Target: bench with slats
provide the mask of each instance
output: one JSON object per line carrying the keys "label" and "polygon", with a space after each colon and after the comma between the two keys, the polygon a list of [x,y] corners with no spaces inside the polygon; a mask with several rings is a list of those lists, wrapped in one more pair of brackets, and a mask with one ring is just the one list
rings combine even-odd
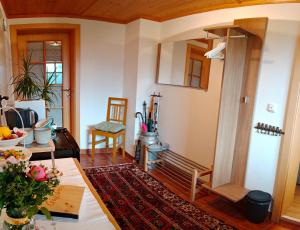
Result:
{"label": "bench with slats", "polygon": [[182,187],[186,190],[190,190],[190,200],[194,201],[197,193],[199,190],[202,184],[207,184],[205,185],[211,186],[212,174],[212,169],[210,169],[184,157],[181,155],[168,150],[157,152],[152,152],[145,146],[144,153],[144,171],[153,170],[166,176],[169,180],[178,185]]}

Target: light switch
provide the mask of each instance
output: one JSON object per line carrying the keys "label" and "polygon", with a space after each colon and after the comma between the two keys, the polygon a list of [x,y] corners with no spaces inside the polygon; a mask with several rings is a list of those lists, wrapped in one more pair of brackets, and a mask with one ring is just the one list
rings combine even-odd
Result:
{"label": "light switch", "polygon": [[277,112],[277,104],[271,103],[270,102],[267,106],[267,111],[271,113],[273,113]]}

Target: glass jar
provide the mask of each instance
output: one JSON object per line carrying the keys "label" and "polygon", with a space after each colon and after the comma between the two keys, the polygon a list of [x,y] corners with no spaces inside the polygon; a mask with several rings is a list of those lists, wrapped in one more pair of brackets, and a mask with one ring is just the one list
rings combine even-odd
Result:
{"label": "glass jar", "polygon": [[35,225],[33,223],[28,217],[27,213],[27,209],[15,208],[8,208],[6,211],[6,215],[4,216],[3,229],[6,230],[31,230],[35,229]]}

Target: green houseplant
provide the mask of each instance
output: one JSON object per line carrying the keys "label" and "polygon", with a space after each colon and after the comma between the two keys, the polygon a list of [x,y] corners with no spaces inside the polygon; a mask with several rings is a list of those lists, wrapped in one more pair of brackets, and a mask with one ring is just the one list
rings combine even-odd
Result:
{"label": "green houseplant", "polygon": [[57,96],[52,89],[52,84],[54,84],[56,78],[54,73],[46,78],[44,75],[40,76],[33,72],[33,65],[31,62],[31,54],[28,56],[24,56],[22,62],[22,66],[20,74],[12,77],[12,83],[11,83],[14,87],[14,92],[19,99],[24,100],[37,100],[42,99],[49,105],[53,104],[53,99]]}
{"label": "green houseplant", "polygon": [[40,79],[32,70],[33,65],[31,63],[31,55],[28,56],[23,58],[22,63],[22,68],[20,74],[17,75],[12,77],[12,84],[14,87],[14,92],[18,98],[25,100],[39,99],[41,91],[41,86],[40,88],[41,81]]}
{"label": "green houseplant", "polygon": [[41,99],[45,100],[45,102],[49,104],[49,105],[54,104],[54,99],[57,97],[54,91],[53,90],[52,86],[55,82],[56,78],[54,73],[53,73],[47,78],[43,78],[43,84],[41,88],[39,89],[41,90],[40,95]]}

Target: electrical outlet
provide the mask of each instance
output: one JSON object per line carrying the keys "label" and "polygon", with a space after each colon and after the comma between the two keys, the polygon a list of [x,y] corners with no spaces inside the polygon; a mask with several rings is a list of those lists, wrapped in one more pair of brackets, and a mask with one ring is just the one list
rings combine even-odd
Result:
{"label": "electrical outlet", "polygon": [[267,106],[267,111],[271,113],[276,113],[277,111],[277,104],[271,103],[270,102]]}

